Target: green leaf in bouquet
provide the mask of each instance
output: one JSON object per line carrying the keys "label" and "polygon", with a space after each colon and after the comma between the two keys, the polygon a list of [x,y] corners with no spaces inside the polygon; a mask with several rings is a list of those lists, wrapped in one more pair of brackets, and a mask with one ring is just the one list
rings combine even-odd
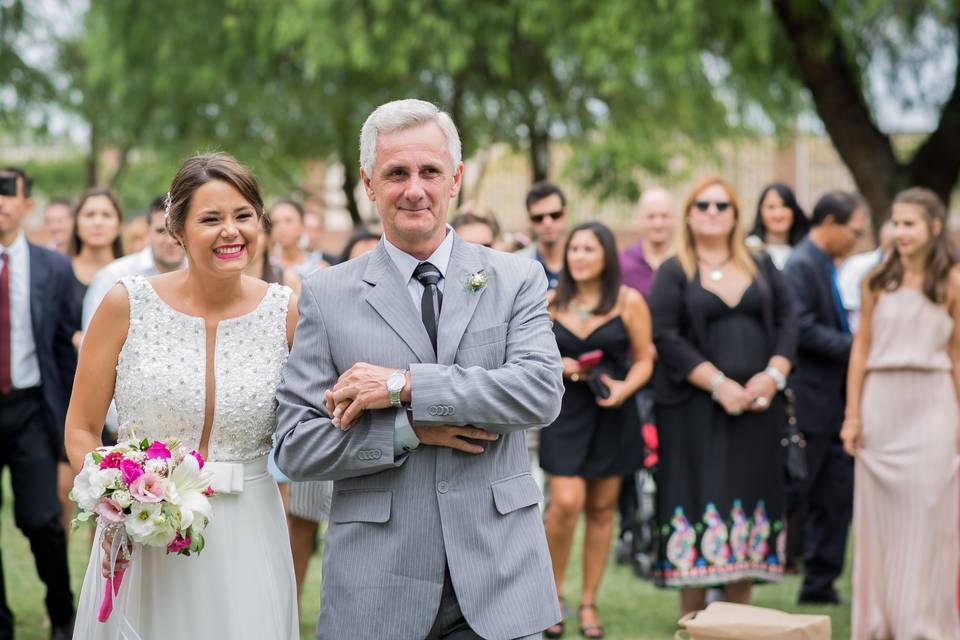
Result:
{"label": "green leaf in bouquet", "polygon": [[103,456],[99,453],[95,451],[91,454],[94,462],[98,464],[103,460]]}
{"label": "green leaf in bouquet", "polygon": [[147,438],[145,438],[140,442],[139,446],[141,450],[141,451],[145,451],[149,448],[150,444]]}

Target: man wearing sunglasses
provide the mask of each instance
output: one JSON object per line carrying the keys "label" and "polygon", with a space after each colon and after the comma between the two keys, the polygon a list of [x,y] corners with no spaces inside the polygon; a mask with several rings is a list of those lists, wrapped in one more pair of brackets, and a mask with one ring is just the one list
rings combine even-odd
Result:
{"label": "man wearing sunglasses", "polygon": [[533,233],[534,241],[527,247],[516,253],[533,259],[542,265],[546,274],[550,291],[556,287],[563,264],[563,250],[566,231],[566,199],[560,188],[550,182],[539,182],[532,185],[526,197],[526,206]]}

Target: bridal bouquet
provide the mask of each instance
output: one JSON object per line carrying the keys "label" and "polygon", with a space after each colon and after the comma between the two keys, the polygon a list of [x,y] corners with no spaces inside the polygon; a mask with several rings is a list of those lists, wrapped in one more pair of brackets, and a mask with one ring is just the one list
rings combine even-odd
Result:
{"label": "bridal bouquet", "polygon": [[[204,460],[198,452],[189,450],[178,441],[172,439],[165,442],[128,440],[111,447],[101,447],[86,456],[82,470],[75,480],[70,497],[79,507],[79,513],[73,522],[73,528],[93,517],[111,537],[111,568],[131,543],[166,549],[167,553],[187,556],[202,551],[204,544],[203,532],[210,518],[211,474],[203,470]],[[108,618],[112,609],[112,596],[119,591],[124,570],[118,570],[108,579],[99,618],[102,623]]]}

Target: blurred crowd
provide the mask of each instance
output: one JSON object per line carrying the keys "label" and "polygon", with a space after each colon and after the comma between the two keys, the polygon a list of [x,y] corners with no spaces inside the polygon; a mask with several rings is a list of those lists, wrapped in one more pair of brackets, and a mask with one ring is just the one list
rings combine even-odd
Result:
{"label": "blurred crowd", "polygon": [[[730,184],[718,176],[698,181],[680,202],[665,188],[646,189],[636,206],[637,241],[619,247],[614,232],[596,221],[573,226],[564,190],[552,183],[533,184],[525,199],[530,234],[503,234],[492,211],[462,203],[450,224],[463,239],[498,250],[515,251],[541,264],[549,282],[547,302],[564,365],[565,394],[559,418],[548,430],[527,433],[531,465],[546,490],[545,523],[558,593],[562,592],[577,523],[585,519],[578,625],[584,637],[604,637],[597,597],[610,552],[661,587],[678,589],[682,612],[697,611],[714,599],[748,603],[754,585],[778,581],[786,573],[803,573],[798,602],[836,606],[850,528],[854,528],[853,636],[957,638],[956,600],[958,565],[957,391],[960,387],[960,287],[943,204],[932,192],[914,187],[899,194],[873,249],[866,204],[856,193],[826,192],[806,212],[788,184],[772,183],[754,196],[753,226],[746,229],[747,210]],[[83,331],[106,292],[124,276],[161,274],[185,267],[183,250],[167,231],[163,195],[132,220],[113,191],[95,187],[73,200],[51,199],[42,211],[44,247],[26,242],[24,224],[32,209],[30,177],[22,169],[4,168],[0,174],[0,464],[11,469],[17,523],[30,540],[40,575],[48,587],[47,605],[53,632],[67,624],[72,611],[64,543],[73,509],[68,497],[73,478],[63,455],[62,423]],[[294,288],[314,271],[372,250],[381,239],[376,228],[357,228],[337,252],[329,252],[322,217],[290,198],[274,201],[262,223],[258,256],[247,275]],[[290,483],[273,469],[284,490],[299,589],[329,509],[330,487],[325,483]],[[57,466],[57,491],[34,480],[36,468]],[[0,638],[13,625],[0,578]],[[548,638],[566,633],[562,622],[545,631]],[[109,415],[105,439],[117,425]]]}

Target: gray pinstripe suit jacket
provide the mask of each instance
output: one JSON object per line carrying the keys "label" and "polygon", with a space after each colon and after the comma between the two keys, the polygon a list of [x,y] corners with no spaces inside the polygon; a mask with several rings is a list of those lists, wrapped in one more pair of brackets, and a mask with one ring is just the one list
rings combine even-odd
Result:
{"label": "gray pinstripe suit jacket", "polygon": [[[335,479],[331,517],[325,545],[318,638],[421,639],[428,633],[440,604],[445,559],[466,621],[485,639],[510,639],[537,633],[561,618],[539,508],[540,490],[530,474],[523,429],[550,425],[559,412],[562,394],[561,361],[545,305],[546,283],[542,268],[532,261],[467,243],[455,237],[445,284],[436,358],[424,326],[400,275],[383,246],[355,260],[320,271],[304,282],[294,345],[279,390],[278,467],[295,480]],[[502,435],[479,456],[427,446],[394,456],[395,409],[368,411],[347,434],[332,426],[323,403],[323,391],[333,386],[340,374],[359,361],[411,370],[413,423],[419,425],[472,424]],[[471,292],[464,286],[468,274],[482,270],[490,277],[482,291]]]}

